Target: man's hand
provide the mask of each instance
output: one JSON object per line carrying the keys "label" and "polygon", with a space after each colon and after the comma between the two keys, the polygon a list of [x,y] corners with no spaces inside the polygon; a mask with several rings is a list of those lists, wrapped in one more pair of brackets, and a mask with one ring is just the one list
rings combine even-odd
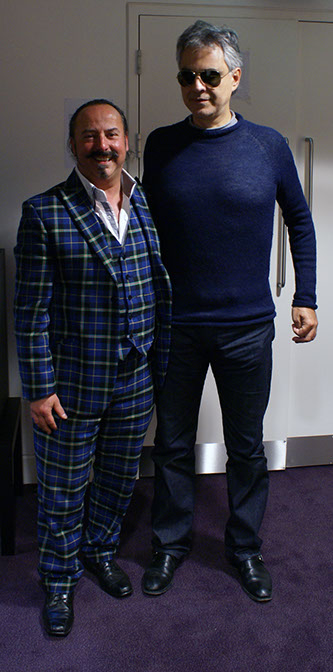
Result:
{"label": "man's hand", "polygon": [[51,431],[57,429],[52,413],[53,410],[61,419],[67,419],[67,415],[61,405],[58,397],[55,393],[49,396],[30,403],[30,409],[32,418],[39,428],[46,432],[47,434],[51,434]]}
{"label": "man's hand", "polygon": [[315,338],[317,330],[318,322],[315,310],[307,307],[292,307],[292,326],[293,332],[297,335],[292,339],[295,343],[310,342]]}

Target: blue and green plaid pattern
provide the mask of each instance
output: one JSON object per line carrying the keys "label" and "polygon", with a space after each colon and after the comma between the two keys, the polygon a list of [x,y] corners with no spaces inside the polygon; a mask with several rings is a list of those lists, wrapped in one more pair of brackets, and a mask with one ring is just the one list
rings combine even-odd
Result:
{"label": "blue and green plaid pattern", "polygon": [[150,262],[145,239],[138,218],[132,215],[125,242],[123,247],[108,229],[105,233],[114,261],[114,270],[117,280],[117,292],[113,295],[115,319],[117,319],[117,330],[120,335],[119,339],[119,357],[123,360],[133,346],[142,354],[147,354],[154,340],[155,318],[155,295]]}
{"label": "blue and green plaid pattern", "polygon": [[[49,591],[60,592],[72,590],[82,573],[82,566],[78,556],[79,546],[90,557],[101,561],[110,559],[117,549],[121,524],[131,498],[135,482],[143,440],[150,421],[153,404],[153,392],[151,368],[147,358],[133,350],[125,360],[119,362],[112,402],[102,416],[85,419],[70,417],[65,421],[58,421],[58,430],[51,435],[47,435],[35,427],[35,446],[38,481],[38,533],[40,554],[39,572],[45,586]],[[81,541],[84,498],[94,456],[94,478],[91,485],[88,528]]]}
{"label": "blue and green plaid pattern", "polygon": [[[32,401],[56,392],[68,416],[66,421],[57,421],[58,429],[49,436],[35,427],[35,444],[38,476],[40,572],[48,589],[62,591],[72,588],[82,571],[77,555],[82,533],[83,502],[92,462],[95,457],[89,524],[83,547],[88,555],[103,559],[112,556],[117,546],[121,521],[126,511],[134,485],[142,442],[150,420],[153,404],[152,375],[157,385],[162,385],[167,365],[171,316],[170,283],[160,258],[159,243],[141,188],[134,189],[131,201],[130,235],[125,249],[126,259],[119,274],[119,256],[115,246],[109,245],[81,182],[74,171],[67,181],[25,202],[16,246],[17,274],[15,300],[15,326],[24,397]],[[135,304],[133,348],[123,362],[119,358],[120,344],[124,339],[125,319],[119,319],[119,297],[120,275],[126,270],[126,302],[131,295]],[[145,321],[140,323],[140,301],[145,315]],[[126,331],[130,321],[127,304]],[[152,338],[154,328],[154,343],[146,357]]]}
{"label": "blue and green plaid pattern", "polygon": [[[19,362],[24,398],[31,400],[42,398],[56,392],[66,408],[82,414],[98,412],[108,404],[115,380],[120,333],[113,299],[117,284],[113,257],[97,217],[78,177],[74,170],[68,180],[45,193],[28,200],[24,205],[15,252],[17,267],[15,303],[15,324]],[[139,221],[147,244],[156,300],[156,320],[153,365],[154,376],[157,386],[162,384],[167,364],[170,334],[171,306],[170,283],[160,257],[159,241],[142,191],[136,186],[131,199],[132,213]]]}

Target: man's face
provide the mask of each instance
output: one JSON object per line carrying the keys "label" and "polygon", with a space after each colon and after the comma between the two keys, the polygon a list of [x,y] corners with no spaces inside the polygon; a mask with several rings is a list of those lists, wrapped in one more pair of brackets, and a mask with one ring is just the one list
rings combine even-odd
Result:
{"label": "man's face", "polygon": [[203,128],[219,127],[227,123],[230,119],[230,99],[233,91],[237,89],[242,71],[238,68],[228,74],[228,67],[225,62],[222,49],[217,45],[208,47],[204,47],[197,49],[188,48],[183,51],[180,63],[180,69],[186,69],[196,72],[200,72],[207,69],[214,69],[221,73],[221,79],[220,83],[216,88],[203,83],[200,77],[196,77],[193,84],[181,88],[183,100],[185,104],[192,114],[194,124]]}
{"label": "man's face", "polygon": [[105,190],[110,187],[118,184],[128,149],[128,139],[124,131],[123,122],[119,112],[110,105],[101,104],[86,107],[79,113],[75,123],[74,136],[71,140],[71,148],[77,162],[77,166],[81,173],[94,185]]}

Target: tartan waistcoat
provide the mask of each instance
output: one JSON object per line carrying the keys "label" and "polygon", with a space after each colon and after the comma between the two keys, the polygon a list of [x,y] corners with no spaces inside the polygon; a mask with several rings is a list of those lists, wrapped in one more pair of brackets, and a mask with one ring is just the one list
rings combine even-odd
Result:
{"label": "tartan waistcoat", "polygon": [[155,326],[155,295],[152,277],[152,271],[146,241],[136,214],[132,208],[126,238],[123,247],[108,229],[104,228],[104,234],[109,246],[113,261],[113,267],[116,278],[116,291],[112,299],[116,318],[116,327],[119,341],[118,348],[119,358],[124,359],[133,346],[141,354],[146,355],[153,343]]}

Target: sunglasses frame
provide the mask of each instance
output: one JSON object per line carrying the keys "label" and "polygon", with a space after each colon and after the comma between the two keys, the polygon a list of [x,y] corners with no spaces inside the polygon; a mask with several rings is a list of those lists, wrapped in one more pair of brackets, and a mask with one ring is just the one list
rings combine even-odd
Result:
{"label": "sunglasses frame", "polygon": [[[228,70],[228,72],[224,74],[217,70],[213,68],[208,68],[201,71],[193,71],[189,69],[184,68],[177,73],[177,79],[180,85],[185,88],[194,84],[196,77],[200,78],[203,84],[212,88],[216,88],[221,83],[222,79],[232,72]],[[213,84],[206,81],[207,73],[213,73],[219,77],[218,82]],[[186,82],[186,79],[183,79],[184,75],[194,76],[191,82]]]}

